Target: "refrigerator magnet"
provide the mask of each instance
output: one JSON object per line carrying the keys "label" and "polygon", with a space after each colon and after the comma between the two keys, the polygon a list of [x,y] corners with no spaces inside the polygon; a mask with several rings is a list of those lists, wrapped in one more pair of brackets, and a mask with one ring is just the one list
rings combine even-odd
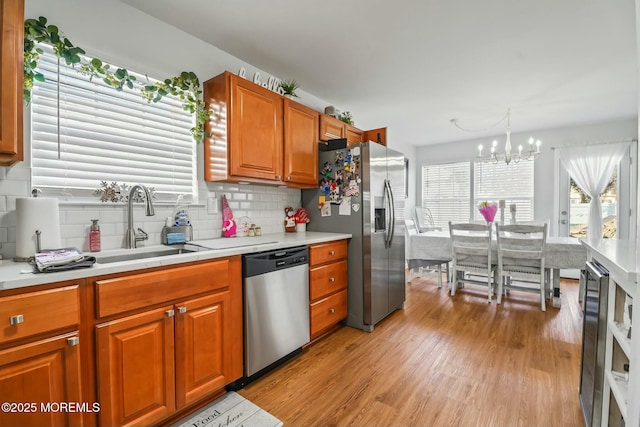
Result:
{"label": "refrigerator magnet", "polygon": [[351,197],[344,197],[341,202],[339,206],[339,215],[344,215],[349,216],[351,213]]}
{"label": "refrigerator magnet", "polygon": [[321,216],[323,217],[327,217],[331,216],[331,204],[326,203],[322,206],[321,211]]}
{"label": "refrigerator magnet", "polygon": [[360,204],[358,203],[353,203],[351,206],[354,212],[358,212],[360,207]]}

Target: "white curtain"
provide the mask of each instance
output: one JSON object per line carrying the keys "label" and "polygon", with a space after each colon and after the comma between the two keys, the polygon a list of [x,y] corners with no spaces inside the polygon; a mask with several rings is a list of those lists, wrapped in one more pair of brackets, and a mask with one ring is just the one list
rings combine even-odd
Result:
{"label": "white curtain", "polygon": [[609,182],[614,171],[629,147],[629,143],[610,143],[605,144],[569,147],[558,148],[558,153],[562,163],[574,181],[591,199],[589,209],[589,215],[587,227],[587,239],[591,240],[602,238],[602,211],[600,197]]}

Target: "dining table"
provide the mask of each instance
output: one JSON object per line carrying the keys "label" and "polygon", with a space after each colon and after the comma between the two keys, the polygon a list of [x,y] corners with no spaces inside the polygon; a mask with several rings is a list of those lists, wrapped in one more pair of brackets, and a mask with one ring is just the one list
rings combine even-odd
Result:
{"label": "dining table", "polygon": [[[580,239],[571,237],[553,237],[549,236],[546,240],[545,251],[545,269],[549,270],[552,286],[548,286],[547,299],[552,300],[552,307],[560,308],[560,269],[583,269],[587,260],[587,248],[580,243]],[[448,230],[430,230],[410,235],[409,250],[407,259],[445,259],[451,256],[450,235]],[[497,263],[497,242],[494,236],[492,244],[492,259]]]}

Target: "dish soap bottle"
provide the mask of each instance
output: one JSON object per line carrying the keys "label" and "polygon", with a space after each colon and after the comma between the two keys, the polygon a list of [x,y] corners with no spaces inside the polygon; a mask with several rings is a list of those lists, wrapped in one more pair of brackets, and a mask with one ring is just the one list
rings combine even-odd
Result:
{"label": "dish soap bottle", "polygon": [[99,252],[101,249],[100,228],[98,224],[98,219],[93,219],[90,227],[89,236],[89,248],[91,252]]}

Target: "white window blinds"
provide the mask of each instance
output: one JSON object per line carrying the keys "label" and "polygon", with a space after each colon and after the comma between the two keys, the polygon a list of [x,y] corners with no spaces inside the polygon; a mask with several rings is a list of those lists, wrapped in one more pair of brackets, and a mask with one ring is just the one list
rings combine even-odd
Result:
{"label": "white window blinds", "polygon": [[422,208],[430,210],[435,226],[448,227],[448,222],[468,222],[470,209],[470,162],[458,162],[445,164],[427,165],[422,167]]}
{"label": "white window blinds", "polygon": [[[59,63],[50,46],[41,46],[45,52],[40,58],[39,70],[46,77],[44,82],[34,81],[31,107],[32,185],[37,188],[62,190],[65,194],[85,198],[100,186],[101,181],[124,183],[130,185],[141,183],[154,188],[158,200],[175,200],[177,194],[190,195],[195,199],[197,192],[195,144],[189,129],[194,125],[194,117],[182,108],[182,102],[175,97],[166,96],[158,103],[149,103],[140,96],[139,92],[126,89],[118,91],[98,79],[93,80],[65,64],[63,59]],[[144,76],[130,73],[143,83],[149,80]]]}
{"label": "white window blinds", "polygon": [[[474,202],[475,206],[484,201],[492,201],[498,203],[499,200],[505,200],[505,222],[508,223],[511,217],[510,210],[510,204],[516,204],[516,220],[521,221],[528,221],[533,219],[534,181],[534,161],[525,161],[523,162],[507,164],[503,162],[494,163],[488,162],[476,162],[474,166]],[[475,208],[475,220],[483,219],[479,211]],[[495,220],[497,221],[501,218],[499,210]]]}

